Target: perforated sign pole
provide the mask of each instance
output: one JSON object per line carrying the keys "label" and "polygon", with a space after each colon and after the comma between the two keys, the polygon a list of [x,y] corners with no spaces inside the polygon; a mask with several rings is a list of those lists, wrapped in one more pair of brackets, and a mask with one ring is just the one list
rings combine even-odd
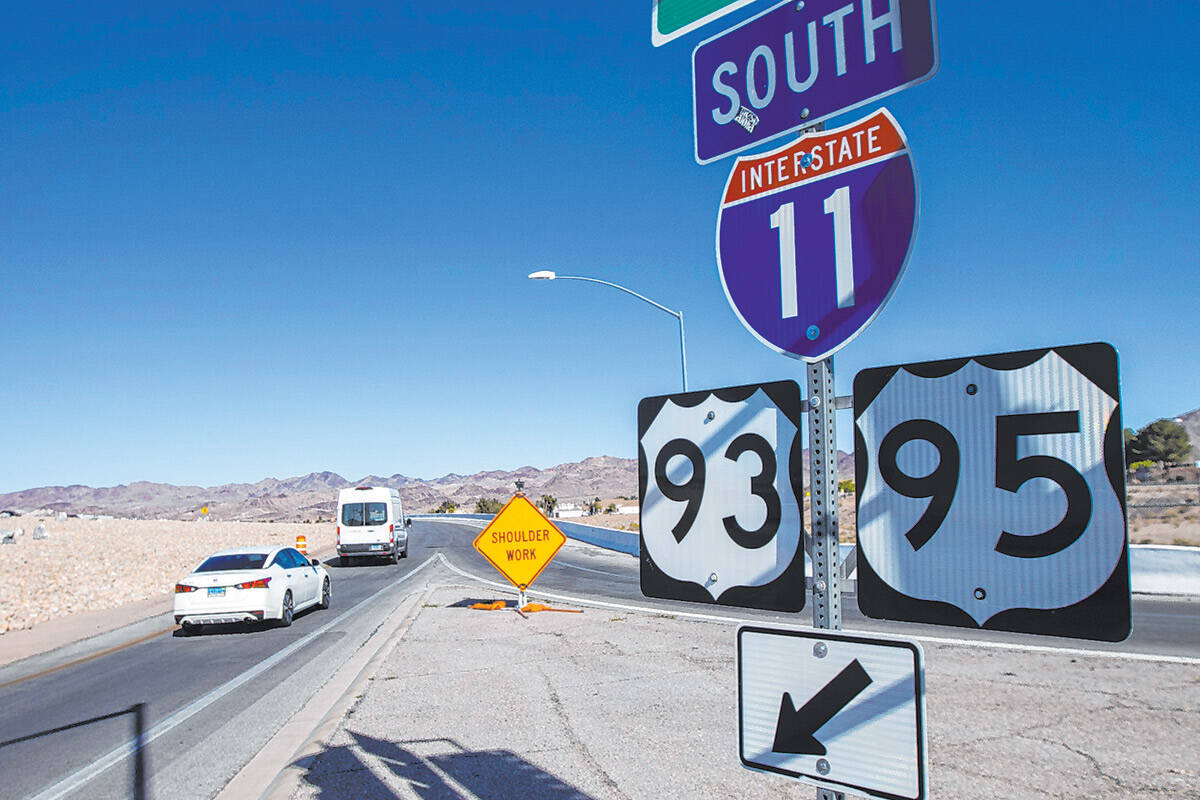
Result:
{"label": "perforated sign pole", "polygon": [[[841,602],[835,420],[836,406],[834,388],[833,356],[807,365],[807,386],[809,421],[810,486],[813,580],[813,611],[814,629],[841,630]],[[818,788],[817,800],[843,800],[843,793]]]}
{"label": "perforated sign pole", "polygon": [[[807,381],[810,470],[810,509],[812,538],[811,559],[813,566],[813,620],[815,629],[842,630],[839,543],[834,373],[833,357],[829,356],[820,361],[807,363]],[[843,793],[818,788],[817,800],[843,800]],[[819,124],[801,133],[824,130],[824,125]]]}
{"label": "perforated sign pole", "polygon": [[809,408],[809,437],[810,445],[811,505],[814,627],[818,629],[840,630],[842,626],[839,546],[833,357],[807,365]]}

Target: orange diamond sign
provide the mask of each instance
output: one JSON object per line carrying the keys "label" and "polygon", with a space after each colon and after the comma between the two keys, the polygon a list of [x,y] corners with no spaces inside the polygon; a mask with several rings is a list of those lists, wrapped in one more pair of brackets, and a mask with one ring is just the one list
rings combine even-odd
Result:
{"label": "orange diamond sign", "polygon": [[523,494],[516,494],[499,512],[474,541],[474,547],[519,590],[524,591],[540,574],[566,541],[566,536],[534,505]]}

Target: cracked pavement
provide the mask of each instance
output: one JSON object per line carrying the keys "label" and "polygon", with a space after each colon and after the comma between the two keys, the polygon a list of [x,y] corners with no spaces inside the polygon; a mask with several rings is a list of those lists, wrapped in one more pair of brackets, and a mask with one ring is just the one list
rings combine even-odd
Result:
{"label": "cracked pavement", "polygon": [[[477,586],[449,583],[435,590],[303,776],[292,798],[413,798],[447,800],[477,798],[658,800],[670,797],[745,798],[814,797],[813,787],[742,768],[739,762],[734,624],[583,606],[582,614],[471,611],[466,602],[505,597]],[[925,643],[929,796],[954,799],[1028,797],[1074,799],[1134,796],[1200,799],[1200,665]]]}

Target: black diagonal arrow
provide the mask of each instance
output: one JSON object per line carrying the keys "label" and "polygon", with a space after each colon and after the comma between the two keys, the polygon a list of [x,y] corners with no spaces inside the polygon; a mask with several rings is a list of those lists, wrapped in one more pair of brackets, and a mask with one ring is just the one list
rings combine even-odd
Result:
{"label": "black diagonal arrow", "polygon": [[772,750],[780,753],[826,755],[826,747],[815,738],[814,734],[871,684],[872,680],[856,658],[801,708],[796,710],[790,693],[785,692],[782,698]]}

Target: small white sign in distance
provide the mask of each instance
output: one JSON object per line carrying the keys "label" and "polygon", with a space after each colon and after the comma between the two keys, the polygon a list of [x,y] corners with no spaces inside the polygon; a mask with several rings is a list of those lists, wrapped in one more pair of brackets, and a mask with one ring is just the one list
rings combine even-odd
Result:
{"label": "small white sign in distance", "polygon": [[646,596],[786,611],[800,611],[804,604],[800,395],[796,382],[779,382],[645,398],[639,405],[641,588]]}
{"label": "small white sign in distance", "polygon": [[914,642],[884,637],[852,635],[839,632],[742,626],[737,635],[740,760],[746,768],[779,774],[826,789],[891,800],[923,800],[927,795],[927,756],[922,649]]}

